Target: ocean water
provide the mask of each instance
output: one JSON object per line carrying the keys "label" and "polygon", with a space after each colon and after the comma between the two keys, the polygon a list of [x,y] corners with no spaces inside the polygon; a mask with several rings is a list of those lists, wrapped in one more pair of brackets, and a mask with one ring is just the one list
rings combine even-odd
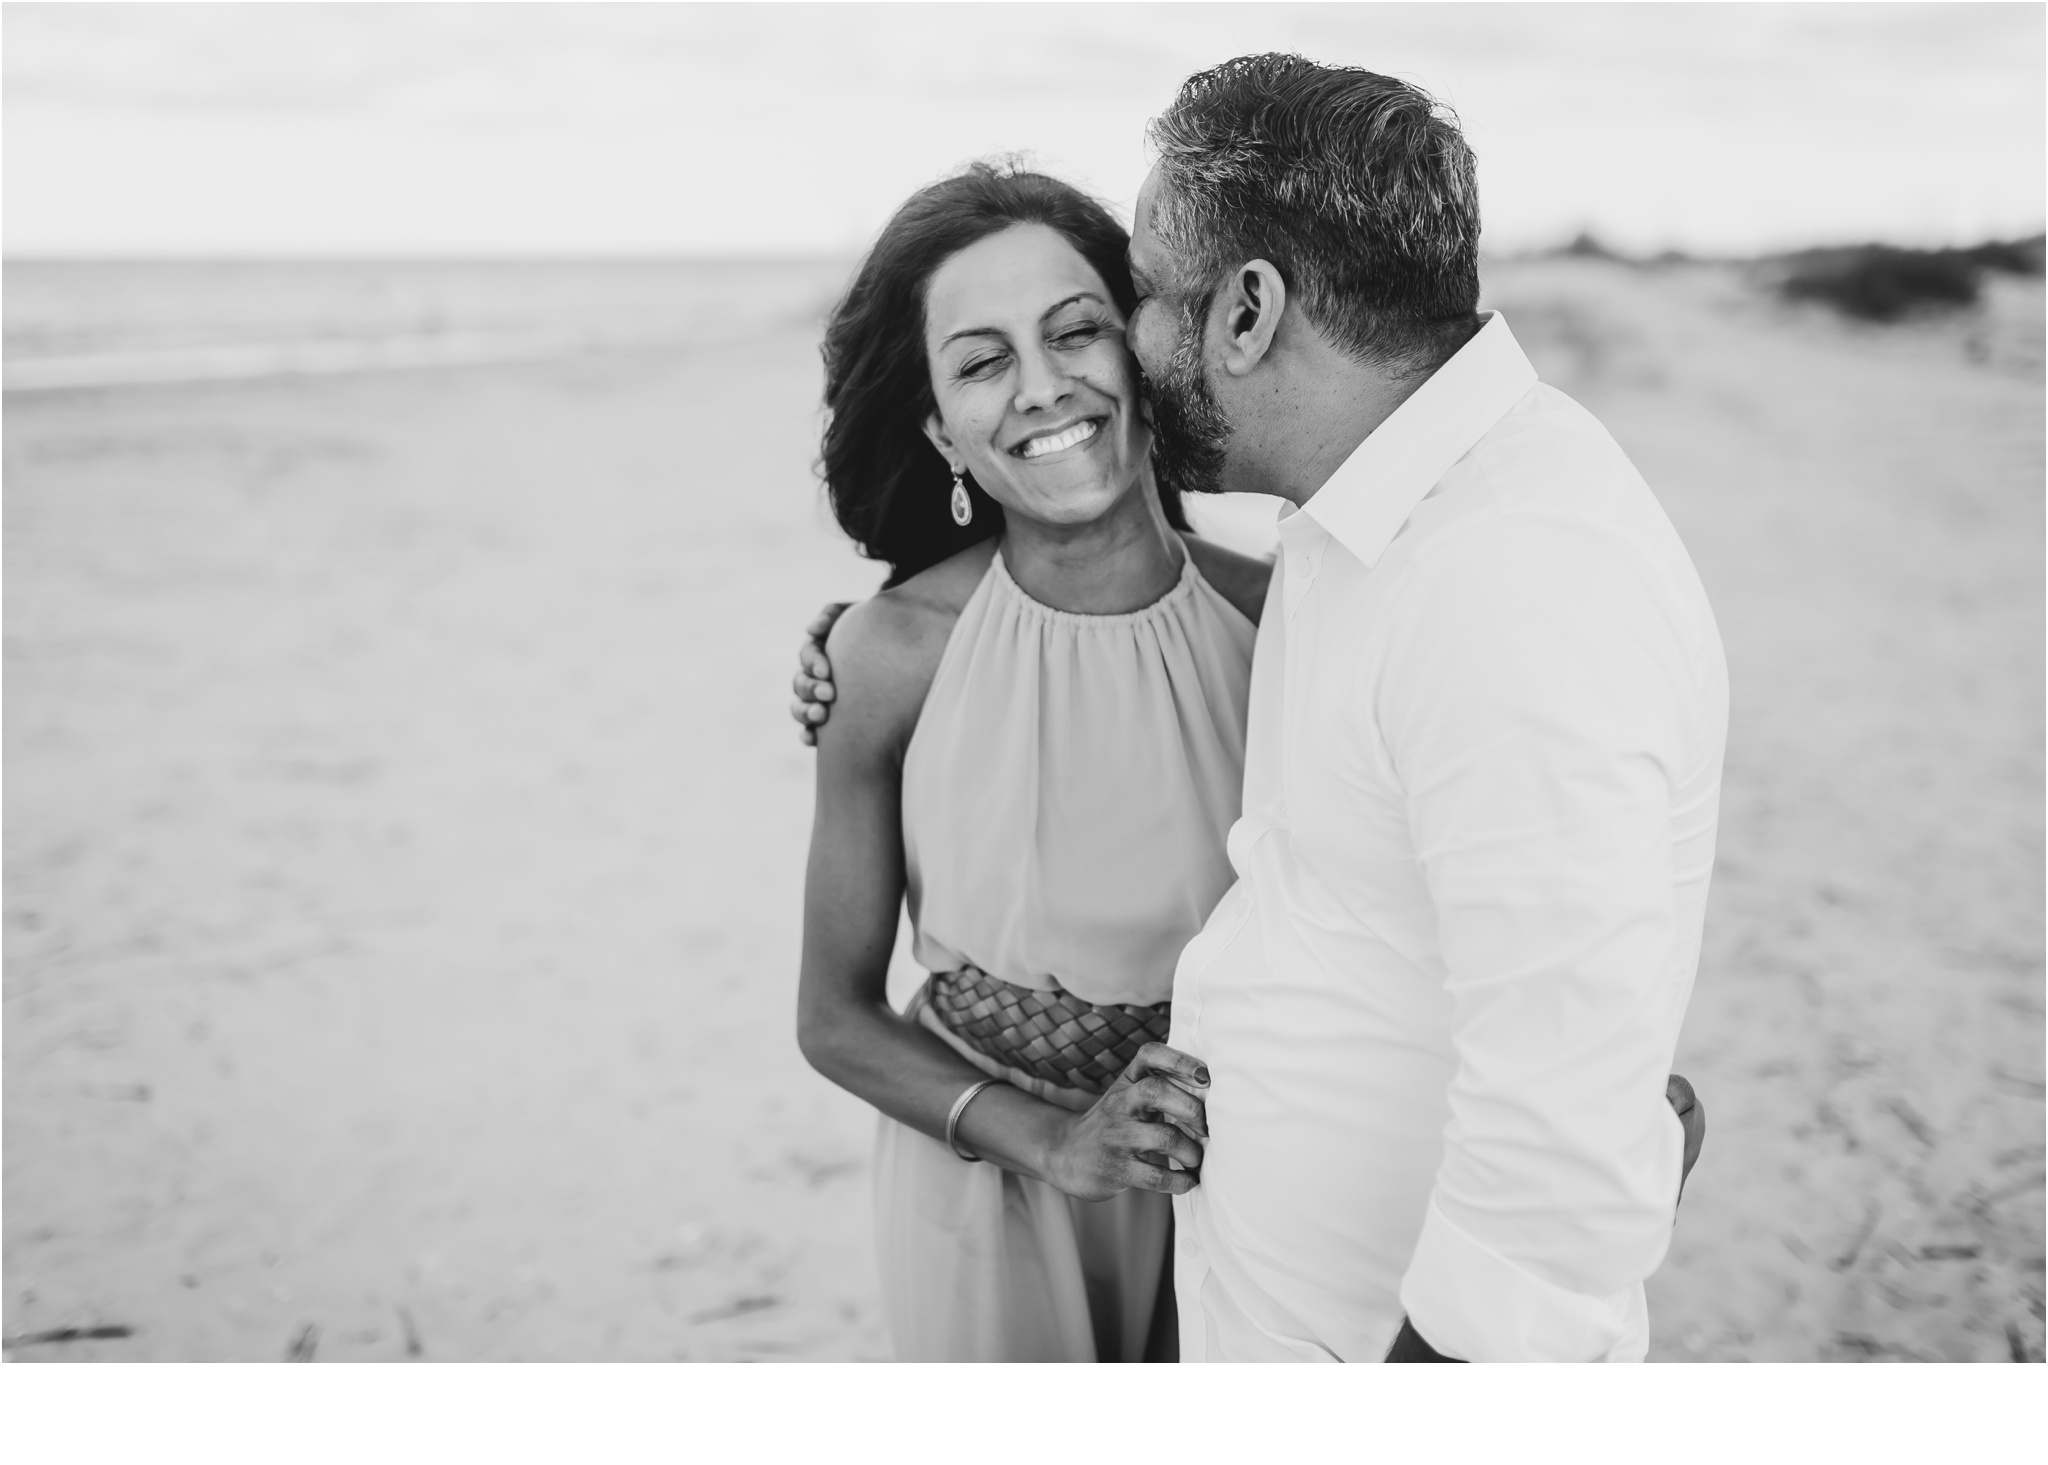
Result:
{"label": "ocean water", "polygon": [[[731,341],[792,326],[816,327],[851,275],[852,260],[458,261],[7,261],[0,269],[4,290],[4,384],[9,394],[550,360],[612,352]],[[1251,554],[1272,553],[1276,501],[1241,494],[1200,499],[1192,509],[1199,530]]]}
{"label": "ocean water", "polygon": [[677,261],[413,262],[139,262],[7,261],[3,268],[5,389],[26,391],[558,358],[596,352],[727,340],[819,318],[847,280],[849,261]]}

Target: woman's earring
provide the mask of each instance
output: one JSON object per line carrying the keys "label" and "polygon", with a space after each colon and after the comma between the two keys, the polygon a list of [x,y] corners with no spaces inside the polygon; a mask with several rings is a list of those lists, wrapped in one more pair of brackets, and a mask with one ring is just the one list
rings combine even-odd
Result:
{"label": "woman's earring", "polygon": [[969,526],[973,517],[973,506],[963,481],[963,474],[956,470],[953,474],[953,484],[950,496],[950,505],[951,515],[955,523],[962,527]]}

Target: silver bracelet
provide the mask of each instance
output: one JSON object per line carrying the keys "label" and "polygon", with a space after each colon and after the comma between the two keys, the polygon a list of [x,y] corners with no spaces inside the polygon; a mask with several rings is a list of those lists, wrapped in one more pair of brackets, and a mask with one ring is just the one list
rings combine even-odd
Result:
{"label": "silver bracelet", "polygon": [[991,1078],[982,1080],[966,1089],[954,1102],[946,1120],[945,1133],[946,1142],[956,1155],[969,1162],[979,1162],[982,1157],[962,1149],[957,1137],[958,1124],[968,1105],[987,1088],[1003,1081]]}

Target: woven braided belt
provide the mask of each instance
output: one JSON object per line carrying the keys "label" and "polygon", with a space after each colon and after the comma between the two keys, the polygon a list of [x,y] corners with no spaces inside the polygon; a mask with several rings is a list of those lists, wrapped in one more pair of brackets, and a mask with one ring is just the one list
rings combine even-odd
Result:
{"label": "woven braided belt", "polygon": [[1098,1095],[1106,1090],[1145,1043],[1166,1040],[1171,1005],[1094,1005],[1061,990],[1043,991],[1017,986],[969,966],[932,977],[929,1002],[946,1027],[984,1056],[1054,1084]]}

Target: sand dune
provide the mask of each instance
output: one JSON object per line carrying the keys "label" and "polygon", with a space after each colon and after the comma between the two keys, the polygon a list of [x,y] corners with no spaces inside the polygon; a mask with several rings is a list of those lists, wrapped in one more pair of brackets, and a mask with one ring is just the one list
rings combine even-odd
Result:
{"label": "sand dune", "polygon": [[[884,1358],[867,1227],[868,1111],[809,1072],[794,1049],[792,1004],[811,767],[783,713],[794,635],[817,604],[876,584],[822,515],[815,483],[815,330],[781,325],[737,341],[560,361],[7,397],[5,1325],[9,1358]],[[1561,261],[1496,267],[1488,286],[1546,375],[1601,414],[1662,496],[1699,562],[1726,636],[1736,693],[1721,857],[1699,986],[1680,1059],[1711,1107],[1712,1135],[1651,1303],[1661,1359],[2042,1356],[2042,293],[2005,281],[1981,312],[1878,331],[1772,305],[1730,272]]]}

